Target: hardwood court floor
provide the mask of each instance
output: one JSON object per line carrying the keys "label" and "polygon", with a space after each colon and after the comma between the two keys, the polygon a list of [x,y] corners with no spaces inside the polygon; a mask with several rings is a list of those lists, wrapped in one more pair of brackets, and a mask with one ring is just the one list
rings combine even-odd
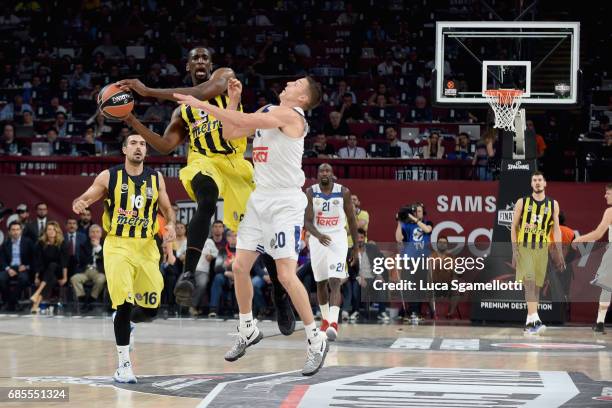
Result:
{"label": "hardwood court floor", "polygon": [[[215,400],[212,394],[231,387],[225,384],[218,386],[218,382],[253,383],[255,377],[268,376],[279,383],[303,381],[299,373],[288,373],[301,369],[305,359],[304,331],[299,329],[290,337],[281,336],[274,322],[260,322],[259,326],[266,336],[261,343],[249,349],[246,356],[234,363],[225,362],[222,356],[233,343],[236,321],[222,321],[179,319],[158,320],[154,323],[138,325],[135,333],[136,347],[131,359],[140,384],[122,389],[111,386],[109,378],[114,372],[116,361],[112,323],[110,318],[67,318],[0,315],[0,387],[15,386],[70,386],[70,402],[61,404],[41,403],[0,403],[0,406],[135,407],[168,407],[177,408],[203,406],[295,407],[310,406],[299,402],[310,385],[291,385],[287,395],[278,397],[285,405],[279,404],[270,390],[279,384],[262,381],[269,396],[267,402],[248,402],[249,396],[261,394],[246,388]],[[427,368],[430,376],[452,373],[455,382],[465,376],[487,374],[483,369],[491,369],[490,376],[507,376],[510,369],[531,372],[576,372],[584,374],[594,381],[612,381],[612,334],[595,336],[588,327],[553,327],[541,338],[524,337],[520,328],[427,325],[413,326],[403,325],[341,324],[339,340],[332,344],[325,366],[313,379],[332,376],[326,380],[336,381],[351,373],[357,376],[369,371],[368,366],[381,369],[397,367]],[[241,393],[242,403],[223,403]],[[602,388],[599,383],[591,387],[597,396]],[[475,369],[461,372],[442,369]],[[201,401],[209,394],[209,406]],[[422,404],[413,406],[441,406]]]}

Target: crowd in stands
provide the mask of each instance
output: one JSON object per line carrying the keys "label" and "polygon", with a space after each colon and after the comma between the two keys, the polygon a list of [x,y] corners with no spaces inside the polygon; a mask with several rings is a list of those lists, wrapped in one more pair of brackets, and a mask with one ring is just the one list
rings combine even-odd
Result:
{"label": "crowd in stands", "polygon": [[[486,109],[466,110],[433,107],[431,99],[433,48],[433,20],[457,19],[486,20],[491,17],[476,1],[427,1],[422,4],[393,0],[376,3],[376,13],[369,13],[371,4],[339,1],[306,2],[291,0],[276,2],[245,1],[228,8],[218,1],[166,2],[151,0],[144,2],[110,2],[94,0],[61,2],[10,1],[5,4],[0,20],[2,50],[0,56],[0,124],[2,128],[0,154],[71,155],[111,155],[119,153],[121,139],[130,129],[121,122],[105,118],[96,111],[96,95],[104,85],[123,78],[138,77],[149,87],[176,87],[192,85],[184,67],[188,51],[195,46],[207,47],[212,53],[215,66],[231,66],[245,85],[243,99],[247,112],[275,102],[287,79],[310,73],[324,84],[324,104],[308,114],[312,134],[308,141],[307,157],[357,158],[380,157],[462,160],[476,164],[481,179],[490,179],[491,171],[486,164],[499,157],[499,148]],[[538,154],[542,163],[554,168],[557,161],[550,159],[574,143],[580,125],[546,113],[536,118],[539,133]],[[174,108],[173,103],[138,97],[135,113],[161,135]],[[481,125],[481,132],[468,136],[469,146],[465,145],[456,126],[450,131],[439,123],[469,123]],[[544,19],[549,11],[542,6],[532,8],[533,19]],[[417,133],[405,135],[402,128],[415,123],[421,124]],[[585,68],[592,86],[602,78]],[[588,61],[597,58],[595,46],[586,52]],[[186,154],[183,148],[173,153],[180,156]],[[582,28],[596,30],[596,26]]]}

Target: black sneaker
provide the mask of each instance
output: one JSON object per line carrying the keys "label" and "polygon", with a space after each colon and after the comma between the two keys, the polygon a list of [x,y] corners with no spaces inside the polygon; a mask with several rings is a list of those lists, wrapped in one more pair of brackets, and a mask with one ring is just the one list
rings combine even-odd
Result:
{"label": "black sneaker", "polygon": [[275,296],[275,304],[277,320],[277,323],[280,331],[283,335],[288,336],[294,332],[296,324],[296,320],[290,300],[288,295],[285,291],[282,296],[278,297]]}
{"label": "black sneaker", "polygon": [[192,306],[192,296],[195,289],[195,280],[193,274],[189,271],[185,271],[179,278],[176,284],[173,292],[176,300],[176,303],[182,306],[188,307]]}
{"label": "black sneaker", "polygon": [[592,326],[592,329],[595,333],[606,334],[605,331],[605,327],[603,322],[598,322]]}

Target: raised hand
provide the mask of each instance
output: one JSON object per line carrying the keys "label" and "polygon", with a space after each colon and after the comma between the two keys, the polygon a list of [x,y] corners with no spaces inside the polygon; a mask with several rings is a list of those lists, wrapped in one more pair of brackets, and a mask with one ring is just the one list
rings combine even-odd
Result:
{"label": "raised hand", "polygon": [[116,85],[120,87],[123,91],[127,91],[131,90],[137,93],[142,96],[148,96],[148,89],[140,80],[136,79],[125,79],[117,82],[116,81]]}

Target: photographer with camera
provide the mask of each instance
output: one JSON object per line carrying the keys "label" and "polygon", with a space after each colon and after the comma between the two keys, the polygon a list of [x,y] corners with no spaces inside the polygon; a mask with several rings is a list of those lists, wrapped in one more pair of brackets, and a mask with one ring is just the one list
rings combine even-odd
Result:
{"label": "photographer with camera", "polygon": [[[403,207],[397,213],[396,218],[398,222],[395,234],[396,240],[401,246],[400,255],[412,258],[425,257],[429,256],[430,252],[431,234],[433,230],[433,222],[424,219],[425,214],[424,205],[421,203],[414,203]],[[421,301],[410,302],[404,317],[412,320],[419,319],[421,308]],[[428,270],[423,267],[418,270],[412,271],[404,277],[416,282],[427,280]],[[416,295],[420,297],[423,295],[417,292]]]}

